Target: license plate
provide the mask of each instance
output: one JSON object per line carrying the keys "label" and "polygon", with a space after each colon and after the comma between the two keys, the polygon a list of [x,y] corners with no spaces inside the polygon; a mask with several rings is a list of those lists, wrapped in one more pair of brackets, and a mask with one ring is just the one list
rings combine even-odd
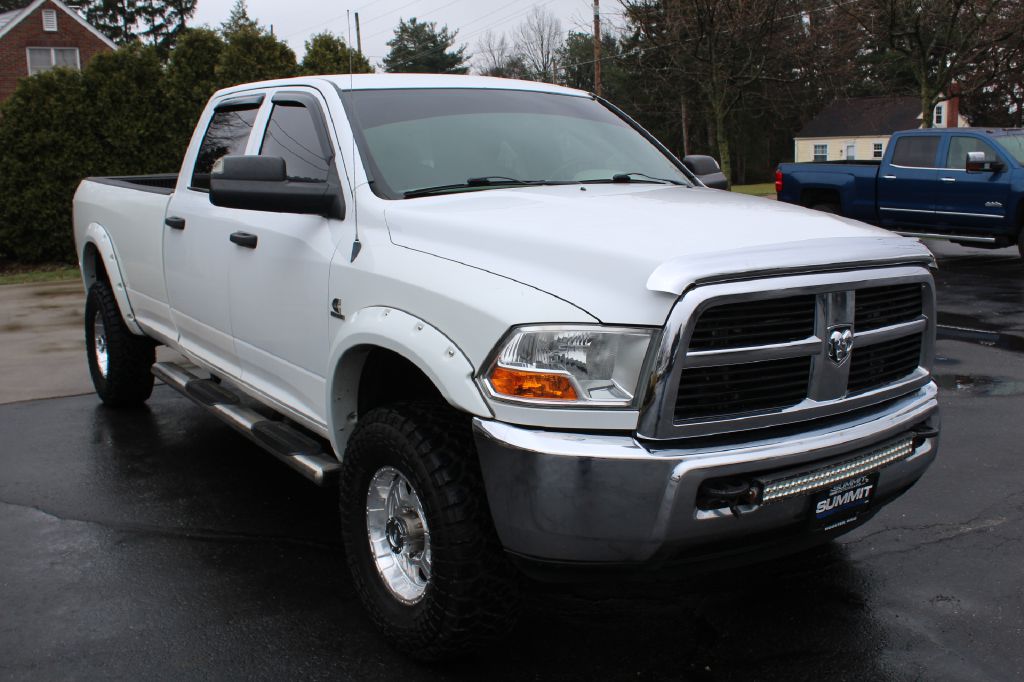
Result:
{"label": "license plate", "polygon": [[812,496],[812,510],[814,523],[824,530],[831,530],[853,522],[859,514],[867,508],[875,493],[879,476],[878,472],[871,474],[859,476],[841,481]]}

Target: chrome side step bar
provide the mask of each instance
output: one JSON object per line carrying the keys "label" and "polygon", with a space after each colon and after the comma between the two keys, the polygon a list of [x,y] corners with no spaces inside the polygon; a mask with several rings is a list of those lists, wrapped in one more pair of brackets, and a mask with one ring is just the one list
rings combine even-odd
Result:
{"label": "chrome side step bar", "polygon": [[935,239],[976,243],[994,244],[996,241],[996,237],[985,237],[957,235],[934,233],[925,233],[897,230],[896,233],[903,236],[927,239]]}
{"label": "chrome side step bar", "polygon": [[242,404],[240,396],[228,387],[211,380],[197,377],[180,365],[165,362],[154,364],[151,371],[159,379],[232,427],[237,431],[316,484],[323,485],[333,482],[340,469],[340,464],[318,441],[285,422],[272,420]]}

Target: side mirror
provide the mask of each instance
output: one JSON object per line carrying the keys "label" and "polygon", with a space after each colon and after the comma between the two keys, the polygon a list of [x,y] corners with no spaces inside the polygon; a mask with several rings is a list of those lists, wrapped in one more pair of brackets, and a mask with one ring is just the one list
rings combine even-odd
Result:
{"label": "side mirror", "polygon": [[688,155],[683,158],[683,164],[692,173],[707,187],[717,189],[728,190],[729,187],[727,178],[723,174],[717,161],[712,157],[704,155]]}
{"label": "side mirror", "polygon": [[269,212],[321,215],[328,218],[344,219],[345,207],[339,184],[333,177],[325,182],[294,181],[287,178],[286,163],[283,158],[266,156],[224,156],[214,164],[210,177],[210,202],[217,206]]}
{"label": "side mirror", "polygon": [[995,160],[986,160],[985,152],[979,151],[967,152],[967,157],[965,167],[968,172],[988,172],[997,173],[1005,170],[1005,166],[1001,161]]}

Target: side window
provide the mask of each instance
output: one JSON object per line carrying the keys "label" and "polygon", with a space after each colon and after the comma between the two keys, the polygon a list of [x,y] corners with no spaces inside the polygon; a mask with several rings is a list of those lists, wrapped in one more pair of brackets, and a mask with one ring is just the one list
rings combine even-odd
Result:
{"label": "side window", "polygon": [[936,156],[940,138],[936,136],[914,136],[902,137],[898,139],[891,164],[899,166],[933,168],[936,163]]}
{"label": "side window", "polygon": [[216,110],[204,136],[196,161],[190,185],[191,189],[210,190],[210,174],[215,162],[224,156],[243,154],[259,108],[259,103],[221,107]]}
{"label": "side window", "polygon": [[285,160],[288,179],[295,181],[308,181],[325,182],[328,177],[332,155],[327,146],[319,111],[313,111],[302,103],[287,101],[276,101],[270,117],[259,155],[280,157]]}
{"label": "side window", "polygon": [[945,164],[945,168],[965,170],[967,153],[979,151],[984,152],[986,161],[995,161],[999,158],[992,146],[986,142],[977,138],[962,136],[955,136],[951,138]]}

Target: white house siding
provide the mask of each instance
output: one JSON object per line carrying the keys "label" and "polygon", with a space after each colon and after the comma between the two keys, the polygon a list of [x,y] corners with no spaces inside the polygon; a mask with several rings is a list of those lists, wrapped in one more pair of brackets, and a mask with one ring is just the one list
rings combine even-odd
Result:
{"label": "white house siding", "polygon": [[813,161],[815,145],[828,144],[828,161],[834,161],[845,160],[847,145],[855,144],[855,160],[873,160],[873,144],[882,143],[883,155],[890,136],[865,136],[861,137],[799,138],[795,139],[795,162],[808,162]]}

